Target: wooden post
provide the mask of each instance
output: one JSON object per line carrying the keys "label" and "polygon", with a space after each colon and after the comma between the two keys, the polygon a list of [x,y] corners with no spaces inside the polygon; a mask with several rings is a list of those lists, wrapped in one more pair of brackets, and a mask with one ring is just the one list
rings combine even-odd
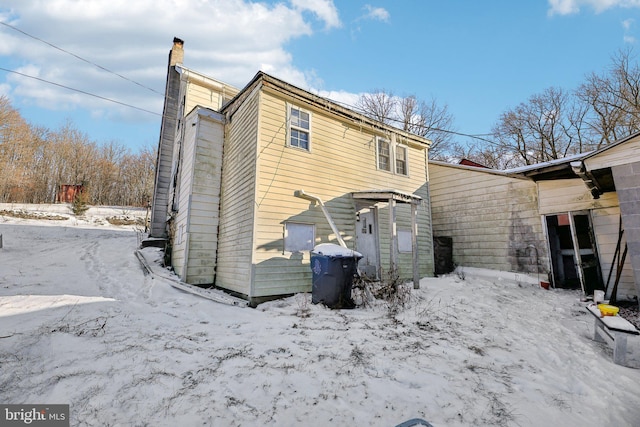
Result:
{"label": "wooden post", "polygon": [[396,216],[396,211],[395,200],[392,198],[388,199],[389,207],[389,218],[390,240],[390,271],[392,275],[396,272],[397,256],[397,239]]}
{"label": "wooden post", "polygon": [[418,259],[418,244],[417,235],[418,231],[417,226],[417,206],[415,203],[411,203],[412,240],[412,250],[413,272],[413,289],[420,289],[420,283]]}
{"label": "wooden post", "polygon": [[0,249],[2,249],[3,245],[2,234],[0,234]]}

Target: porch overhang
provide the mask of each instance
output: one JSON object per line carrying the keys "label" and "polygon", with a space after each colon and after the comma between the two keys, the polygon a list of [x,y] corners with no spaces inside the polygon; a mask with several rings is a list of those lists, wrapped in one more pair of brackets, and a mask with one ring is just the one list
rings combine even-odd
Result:
{"label": "porch overhang", "polygon": [[409,193],[391,189],[382,189],[378,190],[373,190],[353,192],[352,195],[354,199],[377,201],[386,201],[393,200],[400,203],[407,203],[415,205],[420,205],[422,202],[422,197]]}
{"label": "porch overhang", "polygon": [[411,208],[411,235],[413,283],[414,289],[419,289],[419,261],[417,236],[418,232],[417,225],[417,218],[418,206],[422,204],[423,198],[414,194],[391,189],[381,189],[375,190],[352,192],[352,196],[355,200],[359,200],[376,203],[381,202],[387,202],[389,205],[389,241],[390,267],[393,272],[396,268],[397,264],[398,244],[398,237],[396,219],[396,203],[410,204]]}

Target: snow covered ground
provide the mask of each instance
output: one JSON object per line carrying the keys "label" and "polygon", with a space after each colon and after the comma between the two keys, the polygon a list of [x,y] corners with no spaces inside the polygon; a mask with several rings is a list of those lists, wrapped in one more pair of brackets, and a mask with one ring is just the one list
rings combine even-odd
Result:
{"label": "snow covered ground", "polygon": [[[628,367],[613,364],[611,349],[592,340],[593,318],[585,310],[579,292],[541,289],[535,277],[463,268],[463,274],[421,280],[421,289],[412,291],[410,303],[396,312],[384,303],[352,310],[332,310],[310,304],[311,296],[302,294],[261,305],[256,309],[232,307],[172,288],[163,274],[145,276],[134,253],[140,239],[139,226],[114,226],[98,219],[38,220],[0,216],[3,247],[0,251],[0,403],[69,403],[73,426],[393,426],[411,418],[422,418],[437,426],[640,426],[640,337],[629,340]],[[147,248],[144,255],[152,261],[161,257],[157,249]]]}

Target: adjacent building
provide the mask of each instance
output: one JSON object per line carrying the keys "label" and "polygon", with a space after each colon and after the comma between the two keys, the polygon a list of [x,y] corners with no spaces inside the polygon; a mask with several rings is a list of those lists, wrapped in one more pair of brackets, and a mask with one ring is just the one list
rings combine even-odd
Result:
{"label": "adjacent building", "polygon": [[640,295],[640,132],[598,150],[554,161],[504,171],[435,162],[430,163],[433,229],[435,237],[444,236],[451,238],[453,259],[457,265],[539,274],[559,288],[582,288],[589,296],[596,289],[607,289],[608,298],[615,289],[617,299],[631,300]]}

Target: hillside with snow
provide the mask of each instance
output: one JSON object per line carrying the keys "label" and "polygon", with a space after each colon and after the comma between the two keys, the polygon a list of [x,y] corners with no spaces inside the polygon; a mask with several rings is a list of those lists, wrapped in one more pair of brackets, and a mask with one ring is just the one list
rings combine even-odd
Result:
{"label": "hillside with snow", "polygon": [[226,305],[171,287],[172,274],[160,265],[161,252],[153,247],[142,250],[155,273],[146,276],[135,254],[144,230],[138,222],[113,224],[104,218],[115,215],[144,217],[145,212],[90,212],[80,220],[60,210],[58,219],[0,215],[0,366],[0,403],[69,403],[72,426],[356,426],[393,426],[412,418],[422,418],[437,426],[640,426],[640,337],[630,337],[627,366],[613,365],[611,348],[593,341],[593,319],[577,291],[541,289],[536,277],[463,268],[461,273],[439,278],[424,278],[403,307],[376,302],[351,310],[332,310],[311,303],[311,294],[301,294],[260,305],[255,309]]}

